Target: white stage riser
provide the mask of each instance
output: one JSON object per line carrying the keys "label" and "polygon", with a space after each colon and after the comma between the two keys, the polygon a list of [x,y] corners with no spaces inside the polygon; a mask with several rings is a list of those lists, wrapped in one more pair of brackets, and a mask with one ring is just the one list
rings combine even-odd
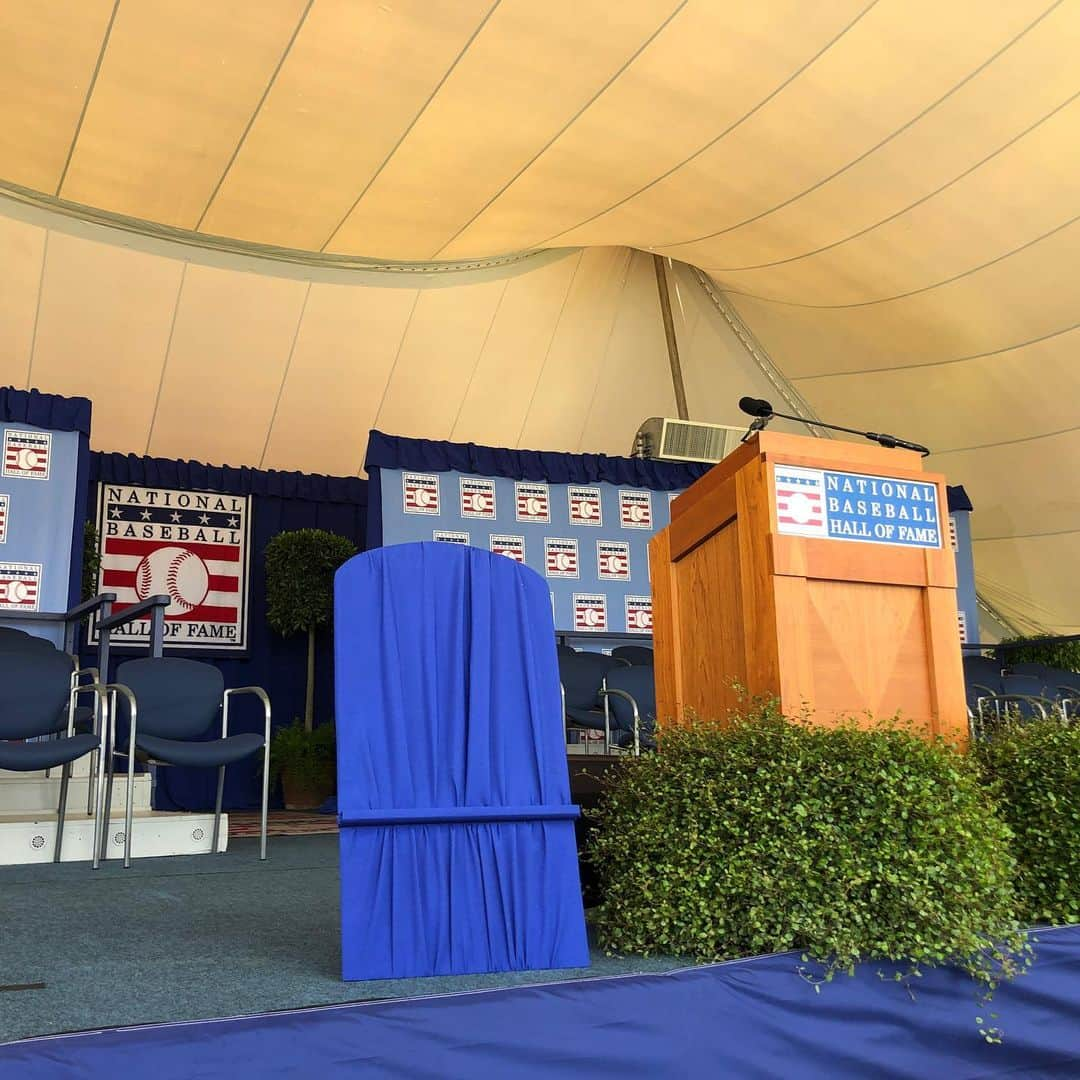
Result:
{"label": "white stage riser", "polygon": [[[40,774],[22,774],[6,773],[0,774],[0,816],[11,814],[55,813],[59,799],[60,783],[59,772],[54,770],[52,779],[46,779]],[[85,815],[90,782],[87,776],[71,778],[68,789],[67,812],[71,814],[81,811]],[[135,776],[133,806],[134,811],[148,811],[151,807],[151,783],[149,775],[142,774]],[[113,813],[125,811],[127,779],[118,776],[114,781],[112,805]]]}
{"label": "white stage riser", "polygon": [[[214,815],[150,812],[134,814],[132,859],[151,857],[210,853]],[[20,818],[0,819],[0,865],[15,865],[52,862],[55,841],[56,817],[27,815]],[[62,862],[88,862],[92,859],[93,819],[69,812],[65,824],[62,854]],[[120,861],[123,856],[125,818],[114,816],[109,824],[108,859]],[[225,852],[228,844],[228,815],[223,813],[218,851]]]}

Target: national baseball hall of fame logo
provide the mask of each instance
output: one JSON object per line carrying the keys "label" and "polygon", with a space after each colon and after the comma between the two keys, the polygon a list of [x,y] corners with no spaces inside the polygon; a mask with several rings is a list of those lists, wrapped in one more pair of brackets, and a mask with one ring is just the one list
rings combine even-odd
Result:
{"label": "national baseball hall of fame logo", "polygon": [[[250,539],[250,497],[207,492],[173,490],[101,483],[99,487],[98,526],[102,545],[98,589],[116,594],[115,613],[155,595],[168,595],[171,601],[165,613],[165,648],[196,650],[239,651],[247,648],[248,574]],[[144,644],[149,640],[150,624],[148,618],[120,627],[112,633],[115,645]]]}

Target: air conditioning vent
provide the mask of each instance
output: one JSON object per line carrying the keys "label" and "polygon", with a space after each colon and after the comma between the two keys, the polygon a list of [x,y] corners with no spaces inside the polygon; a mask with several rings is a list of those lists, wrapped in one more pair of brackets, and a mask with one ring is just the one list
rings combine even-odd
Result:
{"label": "air conditioning vent", "polygon": [[632,453],[636,456],[664,460],[711,463],[718,462],[735,447],[744,429],[739,427],[655,417],[645,421],[639,429]]}

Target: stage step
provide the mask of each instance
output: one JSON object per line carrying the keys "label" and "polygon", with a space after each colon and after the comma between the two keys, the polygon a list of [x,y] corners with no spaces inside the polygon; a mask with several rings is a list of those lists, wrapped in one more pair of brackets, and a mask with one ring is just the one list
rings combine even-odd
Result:
{"label": "stage step", "polygon": [[[42,773],[24,773],[0,772],[0,815],[19,814],[55,813],[59,797],[61,779],[60,769],[53,769],[49,779]],[[91,779],[86,774],[69,779],[67,809],[69,814],[77,812],[80,806],[85,814]],[[149,774],[137,774],[134,780],[133,810],[148,811],[151,807],[151,782]],[[112,806],[113,813],[124,813],[126,797],[126,776],[114,779]]]}
{"label": "stage step", "polygon": [[[171,813],[145,810],[133,812],[133,858],[210,853],[213,824],[213,813]],[[52,862],[55,842],[56,822],[55,813],[0,814],[0,866]],[[69,807],[65,823],[62,862],[91,861],[94,819]],[[125,816],[114,811],[108,826],[109,841],[107,851],[109,861],[123,859]],[[228,815],[223,813],[218,850],[224,852],[228,845]]]}

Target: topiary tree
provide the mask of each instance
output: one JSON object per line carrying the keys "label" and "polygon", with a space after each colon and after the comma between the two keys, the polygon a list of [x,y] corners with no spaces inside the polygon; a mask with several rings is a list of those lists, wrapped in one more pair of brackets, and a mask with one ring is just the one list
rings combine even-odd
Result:
{"label": "topiary tree", "polygon": [[83,559],[82,566],[81,599],[85,601],[97,595],[98,589],[98,579],[101,560],[99,534],[95,524],[91,521],[87,520],[84,525],[83,540]]}
{"label": "topiary tree", "polygon": [[314,719],[315,634],[318,627],[329,622],[332,612],[333,575],[336,569],[356,553],[356,546],[345,537],[319,529],[302,529],[278,534],[267,545],[265,552],[267,619],[271,627],[285,637],[303,631],[308,634],[307,674],[304,725],[308,732],[312,731]]}
{"label": "topiary tree", "polygon": [[1016,917],[1009,829],[997,818],[974,763],[955,749],[893,725],[824,727],[781,717],[774,704],[763,704],[723,724],[698,722],[662,730],[658,752],[629,760],[616,770],[596,812],[590,850],[603,898],[595,920],[601,944],[614,951],[679,956],[712,961],[797,948],[822,965],[824,980],[864,959],[903,963],[913,975],[922,967],[949,963],[967,971],[987,993],[1026,964],[1027,950]]}

